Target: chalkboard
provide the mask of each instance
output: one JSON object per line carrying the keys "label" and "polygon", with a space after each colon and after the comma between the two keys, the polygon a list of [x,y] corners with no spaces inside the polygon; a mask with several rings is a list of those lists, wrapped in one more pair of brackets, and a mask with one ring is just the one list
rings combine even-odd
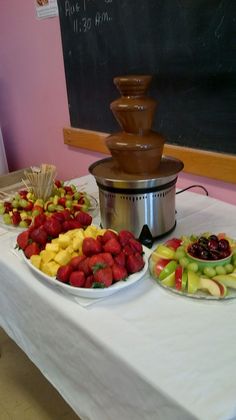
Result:
{"label": "chalkboard", "polygon": [[236,57],[235,52],[236,0],[231,0],[58,0],[58,4],[71,125],[75,127],[109,133],[119,131],[119,127],[110,109],[110,102],[120,96],[113,83],[114,76],[133,74],[152,74],[154,79],[148,94],[159,101],[153,125],[153,129],[165,135],[168,143],[183,146],[206,150],[236,154],[235,130],[236,126],[235,110],[236,106]]}

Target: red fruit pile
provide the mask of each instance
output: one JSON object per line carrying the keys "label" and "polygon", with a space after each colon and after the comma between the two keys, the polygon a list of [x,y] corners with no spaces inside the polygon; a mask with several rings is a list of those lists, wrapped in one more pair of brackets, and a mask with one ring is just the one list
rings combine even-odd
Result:
{"label": "red fruit pile", "polygon": [[50,215],[52,216],[47,216],[44,214],[40,214],[35,217],[34,222],[28,229],[20,233],[17,237],[17,244],[16,246],[20,249],[22,249],[26,257],[29,258],[33,255],[37,255],[45,248],[46,244],[54,238],[58,237],[59,233],[64,233],[71,229],[81,228],[85,229],[87,226],[91,225],[92,220],[92,216],[82,211],[78,212],[73,217],[70,212],[66,210]]}
{"label": "red fruit pile", "polygon": [[118,233],[108,230],[105,233],[105,234],[96,238],[88,237],[83,240],[82,249],[83,255],[79,256],[73,257],[70,263],[59,268],[56,276],[59,281],[63,282],[75,287],[88,288],[103,288],[111,286],[112,284],[122,280],[126,280],[129,275],[141,271],[145,264],[143,256],[143,248],[141,243],[137,240],[131,232],[123,230]]}

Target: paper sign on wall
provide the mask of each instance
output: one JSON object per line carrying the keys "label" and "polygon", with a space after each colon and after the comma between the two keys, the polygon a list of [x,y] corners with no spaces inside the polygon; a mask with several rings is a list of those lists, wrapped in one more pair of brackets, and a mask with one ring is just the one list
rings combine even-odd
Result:
{"label": "paper sign on wall", "polygon": [[38,19],[42,19],[52,17],[58,16],[58,11],[57,0],[33,0],[35,1],[36,13]]}

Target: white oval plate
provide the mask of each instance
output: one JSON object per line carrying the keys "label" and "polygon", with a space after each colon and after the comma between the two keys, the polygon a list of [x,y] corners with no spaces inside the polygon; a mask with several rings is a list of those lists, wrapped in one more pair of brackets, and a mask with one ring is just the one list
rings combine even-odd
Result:
{"label": "white oval plate", "polygon": [[150,254],[150,250],[143,246],[144,253],[143,257],[144,257],[145,264],[143,269],[137,273],[130,275],[126,281],[120,281],[107,288],[82,288],[70,286],[69,284],[63,283],[59,281],[54,277],[50,277],[38,269],[27,259],[22,251],[20,251],[23,258],[30,269],[43,280],[45,284],[49,283],[65,292],[76,296],[93,299],[105,297],[110,295],[118,291],[122,290],[135,284],[144,276],[148,269],[148,258]]}

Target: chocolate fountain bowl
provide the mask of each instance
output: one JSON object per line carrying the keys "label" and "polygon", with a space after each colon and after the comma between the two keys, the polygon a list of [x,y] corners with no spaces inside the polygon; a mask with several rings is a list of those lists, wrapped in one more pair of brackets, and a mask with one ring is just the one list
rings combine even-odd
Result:
{"label": "chocolate fountain bowl", "polygon": [[144,175],[123,172],[113,158],[108,158],[97,161],[89,167],[89,172],[95,177],[99,192],[99,201],[100,209],[101,227],[118,231],[125,229],[130,231],[146,246],[151,247],[155,240],[171,232],[176,227],[176,221],[175,217],[176,213],[175,207],[176,185],[178,174],[184,167],[183,162],[175,158],[163,155],[159,167],[155,173]]}

